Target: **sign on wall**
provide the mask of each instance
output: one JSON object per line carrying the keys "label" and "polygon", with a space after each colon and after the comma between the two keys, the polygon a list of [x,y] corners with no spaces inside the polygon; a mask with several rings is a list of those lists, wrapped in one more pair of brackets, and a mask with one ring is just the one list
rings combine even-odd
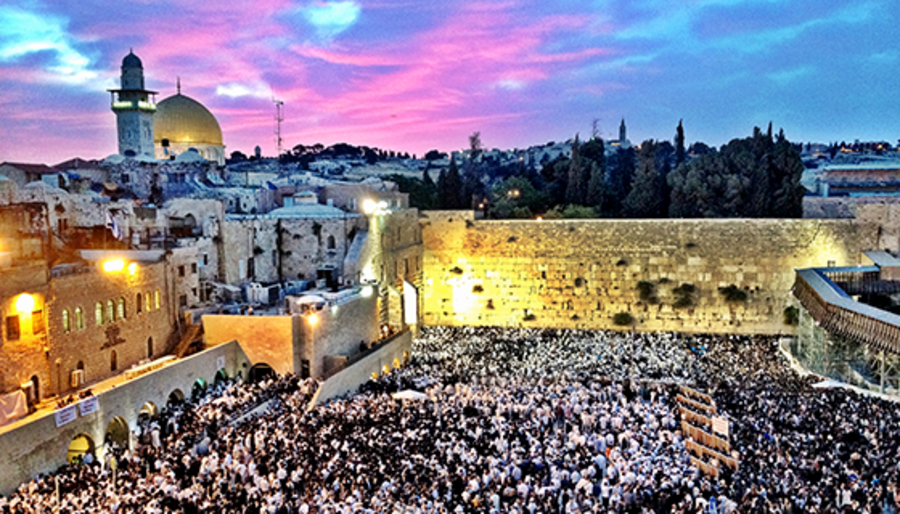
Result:
{"label": "sign on wall", "polygon": [[98,399],[96,396],[92,396],[78,403],[78,408],[81,416],[85,416],[92,413],[97,411],[98,407]]}
{"label": "sign on wall", "polygon": [[216,360],[216,369],[217,371],[221,369],[225,368],[226,362],[226,360],[224,356],[218,356]]}
{"label": "sign on wall", "polygon": [[55,411],[55,419],[57,427],[60,427],[73,421],[77,418],[76,405],[71,405],[61,409]]}
{"label": "sign on wall", "polygon": [[715,433],[721,434],[728,438],[729,435],[729,424],[726,418],[720,417],[712,417],[712,426]]}

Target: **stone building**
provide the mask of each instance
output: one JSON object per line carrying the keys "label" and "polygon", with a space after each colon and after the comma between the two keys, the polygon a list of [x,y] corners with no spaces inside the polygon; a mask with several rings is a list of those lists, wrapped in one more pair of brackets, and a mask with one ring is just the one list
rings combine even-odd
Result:
{"label": "stone building", "polygon": [[23,390],[29,402],[33,403],[43,397],[50,378],[47,357],[49,346],[47,331],[47,304],[50,293],[49,279],[44,252],[47,243],[46,208],[38,203],[11,207],[0,207],[0,396]]}
{"label": "stone building", "polygon": [[90,251],[83,254],[92,262],[87,265],[76,264],[54,267],[51,271],[50,289],[51,295],[48,306],[49,361],[51,365],[50,389],[53,393],[58,394],[117,375],[137,363],[165,355],[176,327],[175,281],[168,277],[168,265],[163,252],[120,252]]}
{"label": "stone building", "polygon": [[226,215],[222,233],[223,248],[227,248],[223,261],[223,278],[227,284],[240,284],[246,282],[257,282],[268,283],[290,280],[325,280],[329,287],[344,283],[344,261],[349,251],[352,238],[364,220],[358,215],[345,212],[330,205],[319,204],[315,193],[306,191],[285,200],[288,205],[265,214],[249,215]]}

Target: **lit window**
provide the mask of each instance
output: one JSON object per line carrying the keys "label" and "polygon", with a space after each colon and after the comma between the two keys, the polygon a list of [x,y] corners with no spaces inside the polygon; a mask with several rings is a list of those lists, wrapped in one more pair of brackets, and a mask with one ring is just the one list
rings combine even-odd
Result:
{"label": "lit window", "polygon": [[149,312],[152,310],[152,300],[150,292],[149,292],[145,294],[145,303],[146,311]]}
{"label": "lit window", "polygon": [[159,309],[161,304],[161,300],[160,291],[158,288],[154,293],[154,307],[155,309]]}
{"label": "lit window", "polygon": [[70,318],[69,312],[66,308],[62,312],[62,325],[64,333],[68,333],[71,331]]}
{"label": "lit window", "polygon": [[103,310],[103,306],[102,302],[97,302],[95,306],[95,317],[96,325],[99,326],[103,325],[104,321],[103,316],[104,311]]}
{"label": "lit window", "polygon": [[84,318],[82,309],[80,307],[76,307],[75,312],[75,324],[76,330],[80,330],[84,329]]}
{"label": "lit window", "polygon": [[108,300],[106,306],[106,318],[107,322],[115,322],[115,306],[112,300]]}
{"label": "lit window", "polygon": [[126,315],[125,304],[125,299],[120,297],[117,304],[117,315],[119,319],[125,319]]}

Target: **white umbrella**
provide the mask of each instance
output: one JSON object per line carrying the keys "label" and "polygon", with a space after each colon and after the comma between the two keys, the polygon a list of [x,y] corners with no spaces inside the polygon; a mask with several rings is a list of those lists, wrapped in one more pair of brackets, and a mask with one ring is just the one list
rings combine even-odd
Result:
{"label": "white umbrella", "polygon": [[398,400],[418,400],[429,399],[429,397],[425,394],[417,391],[411,390],[406,390],[391,394],[392,398]]}

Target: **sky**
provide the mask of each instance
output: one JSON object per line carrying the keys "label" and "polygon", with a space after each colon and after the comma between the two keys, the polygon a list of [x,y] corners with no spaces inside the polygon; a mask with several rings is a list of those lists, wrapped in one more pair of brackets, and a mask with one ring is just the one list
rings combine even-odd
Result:
{"label": "sky", "polygon": [[717,146],[771,123],[793,141],[897,141],[900,136],[900,23],[900,3],[895,0],[440,0],[343,0],[337,1],[237,0],[204,3],[194,0],[86,0],[73,1],[3,0],[0,4],[0,161],[56,163],[74,157],[103,158],[117,151],[115,118],[106,89],[118,87],[121,61],[131,48],[142,60],[148,89],[159,91],[157,101],[174,94],[180,76],[183,93],[205,104],[220,122],[227,151],[251,153],[258,144],[266,156],[276,154],[274,98],[284,102],[283,145],[344,142],[420,154],[432,149],[447,151],[467,147],[469,134],[479,131],[485,148],[511,149],[591,135],[595,120],[600,137],[614,139],[624,117],[631,141],[671,139],[682,118],[687,140]]}

